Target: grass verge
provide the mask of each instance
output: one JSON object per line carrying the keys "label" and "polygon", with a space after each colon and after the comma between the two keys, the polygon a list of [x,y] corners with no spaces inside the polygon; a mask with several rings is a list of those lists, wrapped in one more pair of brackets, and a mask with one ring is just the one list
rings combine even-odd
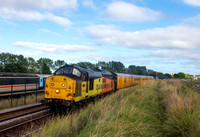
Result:
{"label": "grass verge", "polygon": [[165,118],[162,124],[163,131],[165,136],[185,136],[189,137],[189,136],[193,137],[200,136],[200,97],[199,93],[194,90],[194,87],[191,87],[190,81],[180,80],[164,80],[160,82],[159,87],[159,96],[161,99],[161,104],[165,111],[163,118]]}
{"label": "grass verge", "polygon": [[[74,114],[61,117],[56,117],[52,120],[49,120],[42,128],[40,135],[43,137],[52,136],[56,137],[57,136],[85,136],[121,136],[125,137],[136,136],[172,136],[177,137],[181,136],[186,137],[193,137],[200,136],[200,94],[196,91],[200,89],[194,89],[194,86],[192,86],[191,81],[179,80],[164,80],[160,81],[150,81],[134,87],[119,90],[115,93],[108,96],[98,101],[94,104],[89,104],[86,108],[73,113]],[[34,133],[33,137],[39,136],[39,133]]]}
{"label": "grass verge", "polygon": [[[97,102],[93,106],[93,104],[88,105],[88,107],[72,114],[61,118],[57,117],[47,123],[44,127],[41,133],[41,136],[129,136],[161,136],[160,127],[159,111],[159,107],[157,93],[157,82],[155,81],[142,84],[135,87],[124,89],[117,91],[117,93],[107,96],[109,97],[104,98]],[[36,134],[32,136],[39,136]]]}

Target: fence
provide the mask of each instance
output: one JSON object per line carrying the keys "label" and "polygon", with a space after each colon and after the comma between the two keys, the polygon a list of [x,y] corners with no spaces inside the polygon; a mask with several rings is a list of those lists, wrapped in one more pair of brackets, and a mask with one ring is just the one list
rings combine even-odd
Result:
{"label": "fence", "polygon": [[[15,80],[11,78],[9,84],[10,82],[10,85],[6,85],[1,87],[1,93],[0,91],[1,96],[0,97],[2,98],[6,98],[4,97],[10,98],[10,107],[14,106],[13,105],[13,100],[15,95],[25,96],[24,97],[24,105],[26,104],[27,100],[27,91],[29,91],[28,94],[29,94],[31,89],[31,91],[33,90],[36,92],[34,93],[36,97],[35,98],[35,102],[37,102],[38,96],[37,98],[39,86],[39,80],[38,78],[34,79],[28,78],[21,78],[19,79],[23,81],[23,84],[16,83],[16,81],[13,81]],[[9,79],[6,80],[9,81]],[[31,83],[30,81],[31,79]]]}

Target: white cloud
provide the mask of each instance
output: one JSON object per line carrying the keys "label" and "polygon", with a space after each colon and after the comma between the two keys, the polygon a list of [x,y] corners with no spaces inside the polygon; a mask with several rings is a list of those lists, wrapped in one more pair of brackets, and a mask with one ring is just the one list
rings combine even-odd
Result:
{"label": "white cloud", "polygon": [[65,9],[65,10],[70,8],[71,9],[76,9],[78,5],[78,1],[76,0],[61,0],[57,1],[53,0],[38,0],[40,1],[36,0],[1,0],[0,8],[5,8],[5,7],[7,8],[19,10],[35,10],[39,9],[50,10],[56,10]]}
{"label": "white cloud", "polygon": [[40,13],[36,11],[25,11],[27,12],[23,11],[18,10],[20,11],[18,11],[14,9],[2,8],[0,8],[0,17],[4,18],[5,19],[9,19],[16,20],[14,19],[21,20],[35,20],[40,21],[38,20],[43,20],[44,17],[45,16]]}
{"label": "white cloud", "polygon": [[88,7],[93,9],[97,8],[96,7],[94,3],[93,0],[82,0],[82,2],[83,6]]}
{"label": "white cloud", "polygon": [[39,29],[38,31],[44,32],[47,33],[53,34],[59,37],[61,36],[61,34],[57,32],[53,32],[47,29]]}
{"label": "white cloud", "polygon": [[13,54],[17,54],[18,55],[22,54],[23,56],[27,57],[40,58],[42,54],[42,56],[43,56],[46,54],[41,51],[30,51],[32,52],[28,51],[16,51],[18,52],[13,52]]}
{"label": "white cloud", "polygon": [[53,14],[54,11],[62,13],[65,13],[67,10],[72,9],[76,9],[78,5],[78,4],[77,0],[61,0],[57,1],[53,0],[39,0],[41,1],[33,0],[27,0],[29,1],[23,0],[9,0],[5,1],[1,1],[0,8],[0,18],[6,19],[9,20],[20,20],[37,21],[48,20],[58,24],[62,26],[68,27],[69,26],[72,24],[70,20],[65,17],[57,16]]}
{"label": "white cloud", "polygon": [[200,27],[194,26],[185,25],[181,25],[171,26],[163,28],[157,28],[145,30],[130,32],[132,31],[121,31],[117,29],[117,28],[113,26],[103,25],[94,25],[86,28],[86,31],[99,42],[104,42],[110,44],[129,47],[134,48],[148,48],[161,49],[159,48],[166,49],[176,48],[185,49],[193,49],[197,48],[200,44],[200,40],[198,36],[200,35]]}
{"label": "white cloud", "polygon": [[112,20],[119,21],[135,22],[152,21],[159,19],[162,15],[161,13],[150,9],[141,7],[125,2],[121,2],[123,1],[119,2],[113,2],[110,4],[108,6],[106,10],[103,14],[104,17]]}
{"label": "white cloud", "polygon": [[20,41],[18,42],[14,42],[13,45],[25,48],[34,49],[41,51],[55,53],[61,53],[67,51],[87,51],[94,50],[94,48],[89,47],[81,45],[67,45],[69,44],[64,45],[50,44],[43,43],[39,43],[27,42]]}
{"label": "white cloud", "polygon": [[200,50],[166,50],[162,51],[156,51],[148,55],[147,57],[154,57],[165,58],[169,58],[182,59],[180,60],[184,59],[188,59],[193,60],[200,62]]}
{"label": "white cloud", "polygon": [[200,1],[198,0],[183,0],[183,2],[185,2],[187,4],[194,6],[200,6]]}
{"label": "white cloud", "polygon": [[109,57],[99,54],[98,54],[92,53],[94,54],[90,54],[85,57],[89,59],[89,60],[96,61],[108,61],[111,59]]}
{"label": "white cloud", "polygon": [[68,19],[63,17],[52,15],[54,14],[49,13],[48,12],[45,16],[46,19],[56,23],[62,26],[63,26],[67,27],[71,25],[73,23]]}

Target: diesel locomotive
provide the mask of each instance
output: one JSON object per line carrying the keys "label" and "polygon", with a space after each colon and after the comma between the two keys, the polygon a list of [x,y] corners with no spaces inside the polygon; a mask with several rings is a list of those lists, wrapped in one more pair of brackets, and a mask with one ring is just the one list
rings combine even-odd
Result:
{"label": "diesel locomotive", "polygon": [[97,69],[95,69],[73,65],[66,65],[62,67],[55,71],[54,75],[47,78],[46,80],[45,87],[45,91],[44,98],[41,102],[44,104],[48,105],[51,107],[55,106],[66,107],[70,107],[70,106],[86,102],[86,101],[113,91],[123,88],[139,84],[154,79],[152,76],[147,76],[133,75],[120,73],[116,73]]}

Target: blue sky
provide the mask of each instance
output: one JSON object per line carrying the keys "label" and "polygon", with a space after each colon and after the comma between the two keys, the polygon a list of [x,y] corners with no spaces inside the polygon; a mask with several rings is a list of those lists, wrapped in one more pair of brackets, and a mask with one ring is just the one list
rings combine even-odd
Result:
{"label": "blue sky", "polygon": [[22,54],[26,57],[32,57],[36,59],[42,58],[49,58],[55,60],[64,60],[68,63],[74,63],[82,61],[88,61],[94,63],[101,61],[121,61],[125,66],[134,65],[145,66],[149,69],[165,73],[182,72],[195,75],[200,74],[200,0],[109,0],[39,0],[0,0],[0,52],[7,52],[15,54]]}

